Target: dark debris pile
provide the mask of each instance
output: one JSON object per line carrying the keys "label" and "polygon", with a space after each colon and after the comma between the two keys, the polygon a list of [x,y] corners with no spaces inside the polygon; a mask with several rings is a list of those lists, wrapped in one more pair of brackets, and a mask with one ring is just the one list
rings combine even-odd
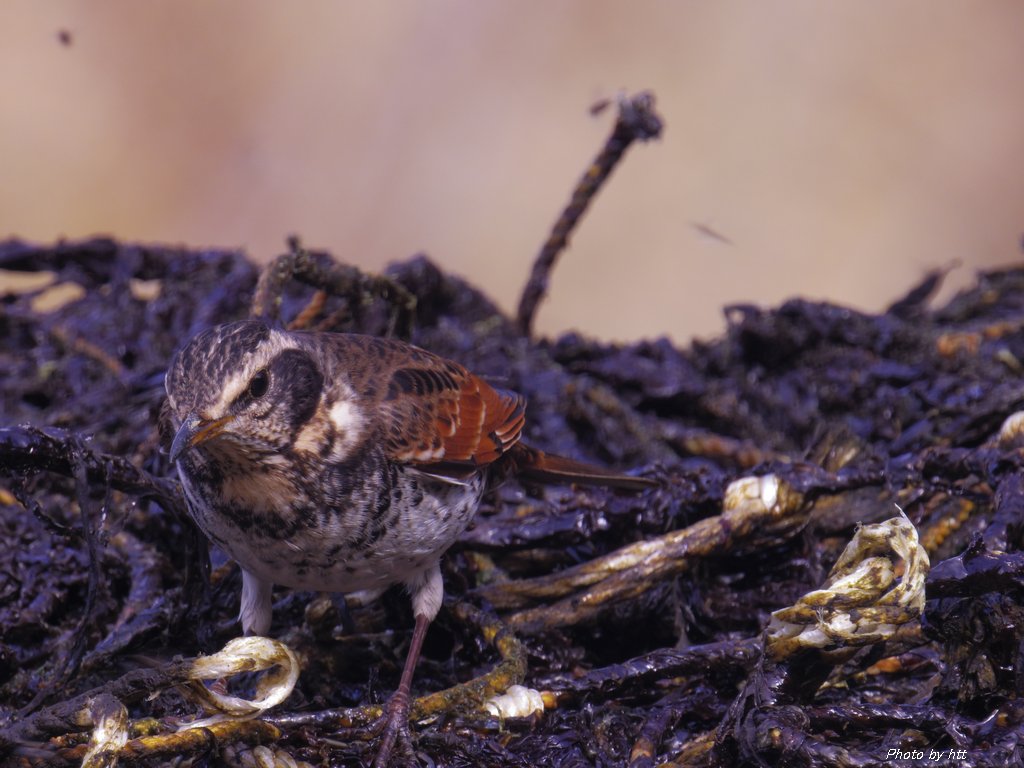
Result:
{"label": "dark debris pile", "polygon": [[[415,731],[421,762],[440,766],[905,765],[912,755],[942,756],[936,765],[1020,765],[1024,724],[1024,552],[1022,548],[1022,421],[1001,424],[1024,405],[1024,269],[992,272],[938,311],[926,304],[937,275],[879,316],[796,299],[776,309],[732,307],[723,338],[681,349],[662,339],[612,347],[572,334],[550,342],[531,341],[482,294],[420,256],[370,279],[314,253],[307,279],[261,283],[268,311],[310,327],[404,336],[528,396],[531,445],[655,477],[660,487],[639,495],[589,488],[504,486],[489,498],[476,522],[443,562],[449,602],[429,634],[414,688],[421,693],[442,691],[491,670],[500,656],[513,658],[508,683],[526,668],[524,684],[543,693],[544,714],[501,720],[443,697]],[[54,309],[40,301],[53,285],[3,297],[0,308],[0,646],[0,765],[79,765],[101,704],[112,698],[126,707],[132,730],[120,764],[159,765],[174,759],[147,743],[199,711],[185,691],[166,682],[171,658],[218,651],[235,633],[239,573],[215,551],[209,575],[204,541],[187,518],[156,428],[166,364],[175,348],[200,328],[246,316],[257,284],[258,270],[238,253],[184,251],[98,240],[40,248],[15,242],[0,243],[0,269],[51,274],[52,283],[80,286],[78,296]],[[395,688],[411,623],[407,602],[396,595],[346,612],[334,602],[281,590],[272,633],[297,651],[305,669],[290,697],[267,716],[222,738],[215,728],[175,747],[194,765],[238,763],[260,742],[313,764],[355,766],[372,756],[372,745],[346,733],[343,713],[378,704]],[[765,652],[769,617],[820,586],[858,526],[898,516],[897,503],[915,525],[931,560],[922,613],[887,608],[893,630],[877,641]],[[906,577],[906,563],[896,558],[894,582]]]}

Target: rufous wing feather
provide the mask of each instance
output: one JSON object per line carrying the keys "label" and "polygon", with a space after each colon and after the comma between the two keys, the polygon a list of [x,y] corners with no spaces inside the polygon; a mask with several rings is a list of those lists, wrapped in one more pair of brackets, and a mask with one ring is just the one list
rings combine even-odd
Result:
{"label": "rufous wing feather", "polygon": [[446,361],[442,365],[427,367],[406,367],[394,372],[392,382],[395,403],[389,412],[391,421],[402,426],[400,430],[390,430],[389,452],[393,459],[416,466],[426,472],[457,479],[494,462],[520,439],[525,420],[525,400],[516,393],[495,388],[459,366]]}
{"label": "rufous wing feather", "polygon": [[556,455],[546,453],[520,442],[512,450],[510,460],[514,465],[514,471],[523,478],[545,483],[553,483],[596,485],[638,491],[659,485],[656,481],[646,478],[621,474],[605,468]]}
{"label": "rufous wing feather", "polygon": [[620,474],[603,468],[537,450],[520,442],[525,421],[525,399],[517,393],[496,388],[457,364],[418,350],[416,358],[393,370],[381,409],[384,420],[384,441],[390,458],[442,479],[460,483],[478,470],[502,460],[499,474],[516,473],[528,479],[548,483],[580,483],[639,490],[657,485],[653,480]]}

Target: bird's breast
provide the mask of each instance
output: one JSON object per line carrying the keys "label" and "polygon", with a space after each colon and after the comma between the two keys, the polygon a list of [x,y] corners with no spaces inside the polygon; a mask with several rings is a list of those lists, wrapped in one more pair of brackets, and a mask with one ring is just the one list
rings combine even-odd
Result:
{"label": "bird's breast", "polygon": [[442,482],[387,460],[380,452],[370,451],[344,462],[291,458],[262,466],[255,472],[179,467],[192,515],[207,535],[242,567],[266,581],[297,588],[344,592],[378,588],[405,581],[432,566],[468,525],[478,505],[485,484],[482,475],[460,485]]}

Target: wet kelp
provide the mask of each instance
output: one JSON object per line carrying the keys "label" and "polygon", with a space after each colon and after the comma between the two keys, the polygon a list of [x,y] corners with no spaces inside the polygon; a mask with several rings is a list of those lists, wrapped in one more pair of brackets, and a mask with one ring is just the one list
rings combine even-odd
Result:
{"label": "wet kelp", "polygon": [[[240,577],[235,567],[207,546],[188,518],[157,430],[165,366],[175,348],[201,328],[256,313],[299,327],[398,335],[460,362],[529,397],[528,439],[549,450],[637,471],[659,483],[641,495],[595,488],[503,486],[488,498],[478,518],[443,562],[449,601],[431,630],[415,683],[416,759],[441,766],[873,765],[1011,765],[1020,764],[1024,554],[1022,542],[1024,407],[1024,268],[991,272],[940,309],[927,303],[942,274],[936,273],[879,316],[796,299],[777,308],[729,307],[723,337],[681,349],[664,339],[611,346],[571,334],[552,341],[530,338],[530,312],[512,321],[478,291],[419,256],[372,277],[294,242],[263,275],[238,252],[189,251],[96,240],[39,247],[13,241],[0,244],[0,266],[38,279],[0,302],[0,403],[0,765],[314,764],[356,766],[373,756],[370,724],[397,681],[412,622],[406,600],[394,594],[370,604],[278,590],[270,645],[233,644]],[[515,683],[530,689],[495,699]]]}
{"label": "wet kelp", "polygon": [[[528,339],[481,294],[421,256],[394,267],[381,279],[339,281],[336,262],[295,248],[307,278],[281,282],[279,316],[317,327],[409,335],[414,342],[464,362],[530,397],[531,441],[571,455],[639,470],[660,486],[640,495],[595,488],[526,488],[510,482],[495,493],[443,565],[451,600],[428,641],[416,688],[435,697],[418,707],[418,749],[439,765],[729,765],[734,764],[875,765],[931,749],[966,765],[1012,764],[1017,758],[1020,720],[1022,537],[1021,420],[1010,418],[1022,405],[1024,270],[994,271],[938,311],[911,297],[878,317],[796,299],[776,309],[732,308],[724,337],[683,350],[663,340],[614,347],[572,335],[548,342]],[[173,734],[175,725],[202,712],[183,682],[190,656],[219,651],[233,634],[239,574],[215,552],[213,578],[207,578],[205,545],[188,520],[156,429],[165,363],[178,343],[203,326],[244,316],[256,291],[257,270],[238,253],[183,252],[99,240],[41,248],[9,241],[0,248],[0,266],[82,286],[80,297],[53,310],[38,309],[45,288],[5,298],[0,321],[4,337],[0,582],[0,747],[10,764],[78,764],[106,708],[124,707],[126,764],[157,764],[176,753],[202,763],[244,759],[256,746],[317,764],[358,765],[373,749],[359,731],[394,685],[411,620],[401,598],[348,607],[316,595],[279,592],[273,634],[294,651],[303,671],[288,699],[250,721]],[[896,609],[893,632],[844,649],[802,648],[794,658],[765,655],[770,615],[819,588],[859,526],[899,516],[897,503],[914,524],[932,562],[920,617]],[[547,711],[499,720],[480,708],[484,699],[519,681],[540,692]],[[475,690],[449,689],[498,667],[500,674]],[[895,555],[889,579],[903,585],[910,564]]]}

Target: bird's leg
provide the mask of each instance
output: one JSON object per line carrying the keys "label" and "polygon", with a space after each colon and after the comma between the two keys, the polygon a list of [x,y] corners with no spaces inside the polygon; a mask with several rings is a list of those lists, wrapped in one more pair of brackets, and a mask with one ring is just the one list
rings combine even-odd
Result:
{"label": "bird's leg", "polygon": [[266,635],[270,628],[272,613],[272,584],[262,580],[249,572],[242,569],[243,581],[239,619],[244,635]]}
{"label": "bird's leg", "polygon": [[443,600],[443,584],[439,561],[431,567],[406,583],[412,598],[415,627],[398,688],[388,702],[384,714],[386,718],[380,748],[373,768],[384,768],[390,764],[390,755],[399,737],[410,746],[409,720],[411,684],[428,627],[439,611]]}
{"label": "bird's leg", "polygon": [[398,688],[388,701],[385,711],[386,720],[378,753],[373,764],[374,768],[384,768],[390,764],[390,756],[397,740],[401,738],[409,743],[409,715],[412,678],[421,652],[423,642],[431,620],[427,615],[419,614],[416,618],[413,634]]}
{"label": "bird's leg", "polygon": [[347,596],[339,593],[333,593],[331,597],[332,603],[338,612],[338,617],[343,633],[347,635],[352,635],[356,633],[356,626],[348,603]]}

